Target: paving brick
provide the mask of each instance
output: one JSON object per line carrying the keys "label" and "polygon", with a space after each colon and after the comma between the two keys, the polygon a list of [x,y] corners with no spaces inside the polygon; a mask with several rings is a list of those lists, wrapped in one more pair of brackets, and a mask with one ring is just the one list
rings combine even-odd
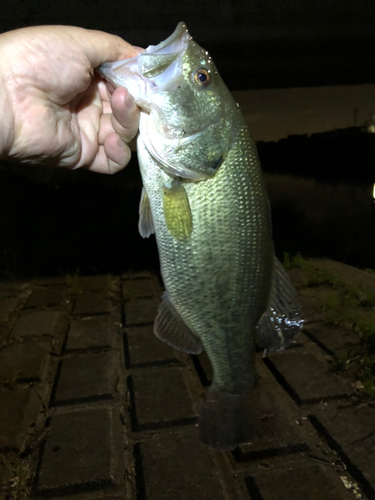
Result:
{"label": "paving brick", "polygon": [[85,291],[77,297],[74,308],[74,314],[79,315],[88,315],[105,314],[111,312],[111,302],[106,296],[104,292],[99,292]]}
{"label": "paving brick", "polygon": [[127,326],[148,323],[152,323],[155,319],[160,300],[153,298],[147,299],[138,299],[130,301],[125,303],[125,310],[126,324]]}
{"label": "paving brick", "polygon": [[92,400],[105,399],[111,399],[115,388],[115,377],[114,375],[116,358],[113,352],[95,353],[79,354],[63,359],[57,386],[53,400],[53,404],[57,406]]}
{"label": "paving brick", "polygon": [[93,349],[108,348],[113,346],[115,342],[115,337],[117,333],[117,329],[114,320],[111,316],[105,315],[103,316],[95,316],[91,318],[84,319],[80,318],[72,320],[68,334],[66,349],[67,352],[75,350]]}
{"label": "paving brick", "polygon": [[7,297],[12,297],[17,295],[29,287],[29,283],[25,282],[0,282],[0,298]]}
{"label": "paving brick", "polygon": [[0,324],[0,348],[2,344],[2,343],[5,342],[9,334],[9,329],[7,325],[4,325]]}
{"label": "paving brick", "polygon": [[[263,460],[268,458],[283,457],[302,452],[306,452],[310,449],[308,445],[300,434],[300,425],[297,420],[292,420],[285,415],[279,407],[274,415],[264,416],[256,419],[253,426],[254,434],[251,439],[251,442],[240,444],[238,448],[232,453],[235,460],[238,464],[259,460]],[[258,408],[254,408],[255,413]]]}
{"label": "paving brick", "polygon": [[12,449],[23,450],[32,427],[35,422],[41,405],[41,401],[38,397],[35,388],[30,388],[7,389],[0,390],[0,449]]}
{"label": "paving brick", "polygon": [[339,275],[342,280],[352,286],[359,287],[370,293],[375,293],[375,280],[372,274],[369,273],[346,264],[328,259],[310,259],[311,264],[315,267],[322,270]]}
{"label": "paving brick", "polygon": [[84,290],[92,290],[90,291],[99,290],[104,290],[109,291],[111,287],[113,287],[115,280],[113,276],[107,275],[99,275],[95,276],[80,276],[78,281]]}
{"label": "paving brick", "polygon": [[38,495],[47,495],[54,498],[58,495],[107,487],[116,483],[117,479],[114,467],[115,457],[113,448],[118,437],[113,435],[113,417],[110,409],[103,408],[98,409],[86,410],[54,415],[52,418],[48,436],[42,457],[37,489]]}
{"label": "paving brick", "polygon": [[302,290],[299,294],[299,298],[303,311],[303,316],[306,322],[305,326],[309,325],[312,323],[324,321],[327,320],[322,310],[319,308],[318,301],[313,297],[304,296]]}
{"label": "paving brick", "polygon": [[38,286],[48,286],[63,285],[67,285],[68,281],[66,276],[55,276],[51,277],[38,279],[33,282]]}
{"label": "paving brick", "polygon": [[127,341],[127,348],[125,353],[127,360],[127,366],[133,368],[172,362],[177,362],[175,351],[167,343],[163,342],[154,335],[152,325],[129,328],[127,328],[125,336]]}
{"label": "paving brick", "polygon": [[137,430],[149,429],[187,423],[192,423],[195,417],[195,413],[181,373],[180,369],[176,368],[151,370],[134,374],[131,379],[133,386],[133,393],[135,408],[135,413],[133,427]]}
{"label": "paving brick", "polygon": [[279,381],[294,399],[299,403],[312,403],[335,397],[340,397],[349,395],[352,391],[349,386],[332,372],[331,372],[329,363],[319,359],[310,352],[300,350],[296,352],[288,351],[265,359],[266,364],[274,374]]}
{"label": "paving brick", "polygon": [[157,293],[152,279],[146,279],[135,279],[127,280],[123,281],[122,289],[123,291],[123,298],[128,301],[137,298],[154,297]]}
{"label": "paving brick", "polygon": [[40,335],[47,335],[54,336],[56,326],[61,314],[57,311],[33,311],[23,313],[18,320],[12,332],[12,337],[15,338],[30,337]]}
{"label": "paving brick", "polygon": [[332,353],[339,353],[352,347],[359,344],[359,338],[352,334],[347,330],[337,325],[330,325],[323,323],[306,324],[305,332],[307,335],[327,352]]}
{"label": "paving brick", "polygon": [[306,462],[290,464],[282,468],[259,469],[246,478],[246,482],[251,498],[266,500],[279,500],[283,499],[304,500],[353,500],[353,496],[344,486],[338,475],[328,466],[320,465]]}
{"label": "paving brick", "polygon": [[39,381],[45,373],[48,365],[50,343],[45,343],[18,344],[11,346],[0,354],[0,383],[19,381]]}
{"label": "paving brick", "polygon": [[0,324],[3,323],[7,323],[12,313],[17,307],[18,302],[17,298],[2,298],[4,299],[0,299]]}
{"label": "paving brick", "polygon": [[12,288],[0,288],[0,299],[7,298],[16,297],[19,293],[19,291]]}
{"label": "paving brick", "polygon": [[222,490],[219,472],[216,469],[208,448],[198,441],[196,431],[179,434],[170,434],[141,443],[139,447],[140,456],[138,460],[139,474],[145,482],[139,487],[145,491],[138,491],[138,497],[153,500],[190,500],[194,499],[209,500],[224,500],[225,496]]}
{"label": "paving brick", "polygon": [[[365,483],[366,492],[370,499],[375,497],[375,408],[368,405],[361,405],[354,407],[349,404],[345,405],[340,405],[334,401],[326,404],[322,404],[315,410],[314,415],[318,422],[313,419],[313,424],[317,427],[318,431],[323,431],[323,435],[328,440],[328,444],[341,455],[344,454],[343,458],[346,463],[348,470],[355,478],[359,482]],[[322,430],[319,424],[323,426]]]}
{"label": "paving brick", "polygon": [[151,273],[148,271],[139,271],[135,272],[127,272],[122,274],[121,277],[124,280],[132,279],[136,279],[151,278]]}
{"label": "paving brick", "polygon": [[38,308],[55,306],[60,304],[63,298],[67,288],[60,286],[53,286],[45,288],[34,289],[31,294],[27,302],[25,307],[27,308],[40,307]]}

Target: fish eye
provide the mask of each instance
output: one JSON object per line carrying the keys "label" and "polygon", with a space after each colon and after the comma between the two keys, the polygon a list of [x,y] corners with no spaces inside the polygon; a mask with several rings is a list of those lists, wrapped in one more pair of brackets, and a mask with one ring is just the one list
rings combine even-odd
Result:
{"label": "fish eye", "polygon": [[198,85],[202,87],[206,87],[210,84],[211,80],[211,78],[210,74],[206,69],[202,68],[199,69],[194,72],[194,80]]}

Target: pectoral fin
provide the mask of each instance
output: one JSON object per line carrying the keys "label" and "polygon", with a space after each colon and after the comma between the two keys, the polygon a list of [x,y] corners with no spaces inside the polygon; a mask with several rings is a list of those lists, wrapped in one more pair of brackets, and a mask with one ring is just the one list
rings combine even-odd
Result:
{"label": "pectoral fin", "polygon": [[154,334],[160,339],[175,348],[190,354],[198,354],[202,352],[203,346],[200,338],[193,334],[186,324],[184,322],[170,301],[166,292],[162,295],[162,301],[159,307],[154,326]]}
{"label": "pectoral fin", "polygon": [[143,238],[147,238],[155,232],[152,214],[149,200],[148,196],[144,187],[143,186],[141,197],[139,208],[139,220],[138,227],[140,234]]}
{"label": "pectoral fin", "polygon": [[192,216],[188,197],[185,188],[179,180],[175,179],[168,185],[163,185],[163,208],[166,225],[170,234],[177,240],[186,241],[190,238],[193,226],[192,221]]}
{"label": "pectoral fin", "polygon": [[298,300],[296,292],[285,269],[275,256],[272,286],[268,307],[261,319],[257,327],[258,342],[261,348],[268,352],[278,352],[289,346],[300,332],[303,326],[302,308]]}

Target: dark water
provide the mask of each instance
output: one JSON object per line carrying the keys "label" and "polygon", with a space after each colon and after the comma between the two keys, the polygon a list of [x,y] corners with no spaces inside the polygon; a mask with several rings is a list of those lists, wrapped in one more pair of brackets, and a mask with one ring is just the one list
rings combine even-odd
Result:
{"label": "dark water", "polygon": [[[0,164],[0,279],[53,275],[76,271],[91,274],[143,269],[158,270],[158,258],[154,236],[144,241],[138,234],[138,207],[141,189],[141,180],[135,154],[132,162],[125,170],[114,176],[105,176],[83,171],[67,171],[58,169]],[[261,145],[260,154],[266,169],[265,178],[271,200],[275,248],[280,257],[285,250],[293,254],[299,250],[304,256],[328,257],[360,267],[375,267],[375,215],[372,194],[372,165],[375,152],[362,146],[359,153],[353,142],[353,134],[345,136],[346,154],[341,152],[343,141],[339,141],[339,151],[333,148],[332,134],[327,134],[329,148],[313,147],[306,138],[294,138],[274,144]],[[319,180],[300,177],[314,173]],[[324,170],[329,181],[324,180]],[[283,173],[275,173],[278,167]]]}
{"label": "dark water", "polygon": [[132,269],[158,269],[158,260],[154,237],[144,241],[138,234],[138,207],[141,185],[138,167],[136,160],[122,172],[114,176],[103,176],[84,171],[66,171],[54,169],[15,166],[4,164],[0,166],[0,278],[48,275],[77,271],[91,274],[111,272],[116,273]]}
{"label": "dark water", "polygon": [[327,257],[362,268],[375,268],[375,207],[372,195],[372,184],[366,183],[351,183],[345,182],[331,183],[295,177],[285,174],[265,174],[265,179],[271,201],[273,222],[273,230],[276,252],[280,258],[284,251],[294,254],[299,251],[306,257]]}

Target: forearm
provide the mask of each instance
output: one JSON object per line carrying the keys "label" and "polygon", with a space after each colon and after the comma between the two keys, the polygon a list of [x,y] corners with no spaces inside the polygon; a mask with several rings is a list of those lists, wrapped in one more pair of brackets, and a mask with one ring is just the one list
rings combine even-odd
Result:
{"label": "forearm", "polygon": [[[7,78],[0,62],[0,135],[0,159],[4,159],[8,157],[9,151],[11,150],[14,130],[14,124],[11,100],[10,101],[7,85]],[[4,35],[0,35],[0,58],[2,55],[2,50],[1,37]]]}
{"label": "forearm", "polygon": [[0,94],[0,106],[1,114],[0,137],[0,159],[6,159],[11,148],[11,135],[12,123],[10,106],[6,94],[1,87]]}

